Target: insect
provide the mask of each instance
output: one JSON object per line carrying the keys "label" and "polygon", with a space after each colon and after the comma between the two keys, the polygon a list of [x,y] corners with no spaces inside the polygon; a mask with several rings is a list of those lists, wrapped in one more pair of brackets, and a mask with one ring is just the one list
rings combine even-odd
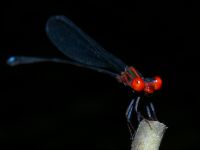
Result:
{"label": "insect", "polygon": [[[127,121],[132,137],[134,133],[134,128],[131,119],[133,113],[135,113],[139,122],[143,118],[142,115],[138,109],[138,105],[141,98],[142,97],[151,95],[160,89],[162,85],[162,79],[158,76],[147,78],[143,77],[140,72],[133,67],[127,65],[121,60],[103,48],[87,35],[78,27],[70,20],[64,16],[51,16],[47,22],[46,27],[46,32],[50,40],[54,45],[59,50],[67,57],[66,59],[52,58],[26,57],[28,56],[12,56],[7,60],[7,64],[13,66],[23,64],[48,61],[54,62],[65,63],[87,68],[95,70],[99,72],[107,74],[117,79],[121,83],[130,88],[136,96],[136,98],[133,98],[127,108],[126,115]],[[146,110],[149,118],[156,120],[156,116],[154,107],[151,102],[146,105]]]}

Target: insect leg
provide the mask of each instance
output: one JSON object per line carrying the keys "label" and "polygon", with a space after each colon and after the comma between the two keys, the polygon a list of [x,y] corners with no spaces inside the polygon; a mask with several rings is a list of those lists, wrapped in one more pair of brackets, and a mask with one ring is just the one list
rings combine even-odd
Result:
{"label": "insect leg", "polygon": [[142,117],[140,112],[138,110],[138,106],[140,98],[141,97],[137,97],[136,101],[135,99],[132,99],[132,100],[129,105],[126,111],[126,117],[129,122],[131,120],[131,116],[134,108],[134,112],[138,113],[137,114],[138,122],[140,122]]}
{"label": "insect leg", "polygon": [[152,102],[150,102],[150,106],[152,113],[153,118],[152,116],[152,118],[155,120],[158,120],[156,115],[155,108]]}
{"label": "insect leg", "polygon": [[153,118],[152,117],[149,106],[147,104],[146,106],[147,114],[149,118]]}
{"label": "insect leg", "polygon": [[146,108],[147,114],[150,120],[157,120],[157,118],[154,106],[152,102],[150,102],[150,103],[146,105]]}
{"label": "insect leg", "polygon": [[142,115],[141,114],[138,110],[138,106],[140,98],[139,96],[137,99],[132,99],[132,100],[129,105],[126,111],[126,115],[129,131],[130,129],[131,139],[132,139],[134,135],[134,132],[135,130],[131,120],[132,117],[131,117],[133,113],[136,113],[137,117],[138,124],[141,120],[142,119]]}
{"label": "insect leg", "polygon": [[125,113],[126,116],[128,128],[130,132],[131,138],[132,141],[134,134],[135,130],[131,122],[131,116],[132,112],[131,114],[132,111],[135,100],[136,99],[132,99],[126,111],[126,115]]}

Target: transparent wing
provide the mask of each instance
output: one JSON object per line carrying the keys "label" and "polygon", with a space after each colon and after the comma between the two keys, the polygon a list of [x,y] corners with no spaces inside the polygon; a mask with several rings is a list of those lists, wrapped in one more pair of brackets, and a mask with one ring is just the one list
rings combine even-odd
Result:
{"label": "transparent wing", "polygon": [[54,45],[64,54],[73,61],[75,61],[85,66],[91,66],[95,68],[103,68],[116,73],[119,73],[125,69],[126,66],[127,65],[115,56],[110,53],[100,46],[92,39],[89,36],[82,32],[80,28],[79,28],[67,18],[64,16],[52,16],[47,22],[46,27],[46,31],[49,38]]}

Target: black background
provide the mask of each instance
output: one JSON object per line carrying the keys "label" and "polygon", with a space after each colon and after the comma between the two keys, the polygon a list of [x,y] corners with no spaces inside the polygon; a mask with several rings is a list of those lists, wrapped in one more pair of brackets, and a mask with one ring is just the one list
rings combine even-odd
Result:
{"label": "black background", "polygon": [[71,19],[76,24],[105,48],[114,54],[119,57],[129,65],[135,66],[143,75],[147,76],[160,75],[163,79],[163,88],[155,98],[154,102],[159,120],[164,123],[169,127],[162,142],[160,149],[164,150],[171,149],[182,150],[199,148],[198,125],[198,77],[197,73],[199,68],[197,63],[198,57],[198,49],[195,44],[198,36],[198,24],[199,16],[193,2],[188,3],[181,1],[167,1],[163,2],[157,1],[134,1],[130,2],[122,1],[118,2],[114,1],[81,1],[58,1],[46,2],[28,1],[24,2],[16,1],[7,1],[3,6],[1,36],[0,65],[0,142],[1,149],[75,149],[90,149],[113,150],[130,149],[130,144],[129,135],[124,114],[127,106],[131,99],[130,91],[125,88],[114,79],[106,75],[89,70],[68,65],[48,63],[18,66],[13,68],[6,65],[5,61],[8,56],[14,54],[18,55],[64,57],[50,42],[45,33],[45,24],[48,18],[53,15],[64,15]]}

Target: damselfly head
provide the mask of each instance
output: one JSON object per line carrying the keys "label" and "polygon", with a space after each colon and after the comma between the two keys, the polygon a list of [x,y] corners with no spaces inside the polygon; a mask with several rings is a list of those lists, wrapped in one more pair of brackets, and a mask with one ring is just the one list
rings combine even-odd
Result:
{"label": "damselfly head", "polygon": [[134,78],[131,84],[132,89],[137,92],[145,92],[143,93],[150,95],[148,94],[152,94],[156,91],[161,89],[162,85],[162,81],[160,77],[158,76],[157,76],[153,78],[148,78],[142,79],[144,78],[138,77]]}

